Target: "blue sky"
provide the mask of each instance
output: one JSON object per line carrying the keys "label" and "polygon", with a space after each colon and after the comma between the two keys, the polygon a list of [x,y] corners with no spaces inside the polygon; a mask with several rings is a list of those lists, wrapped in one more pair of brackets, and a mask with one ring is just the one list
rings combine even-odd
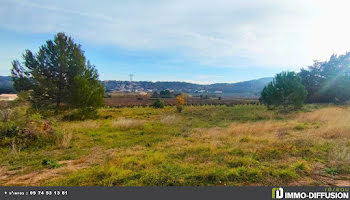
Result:
{"label": "blue sky", "polygon": [[350,50],[350,29],[347,25],[350,14],[348,10],[350,4],[348,0],[253,0],[247,1],[223,0],[219,1],[205,0],[174,0],[170,1],[152,0],[130,0],[126,1],[112,0],[91,1],[85,0],[68,1],[26,0],[0,0],[0,75],[9,75],[12,59],[21,59],[21,55],[26,48],[36,52],[39,46],[59,32],[64,32],[74,38],[76,42],[81,44],[86,56],[97,68],[102,80],[128,80],[130,73],[134,74],[134,80],[163,81],[185,81],[199,83],[234,82],[273,76],[283,70],[295,70],[312,64],[313,60],[325,60],[333,53],[341,54]]}

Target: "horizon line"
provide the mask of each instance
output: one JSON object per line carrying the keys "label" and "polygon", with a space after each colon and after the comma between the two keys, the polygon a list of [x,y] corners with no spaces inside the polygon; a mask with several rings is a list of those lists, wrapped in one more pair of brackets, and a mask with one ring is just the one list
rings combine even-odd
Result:
{"label": "horizon line", "polygon": [[[268,78],[274,78],[272,77],[260,77],[262,78],[257,78],[253,79],[243,80],[228,82],[212,82],[214,83],[206,82],[198,82],[190,80],[159,80],[155,81],[149,80],[132,80],[134,81],[127,80],[107,79],[102,80],[102,79],[99,81],[106,81],[106,82],[110,81],[114,81],[131,82],[150,82],[154,83],[161,82],[172,82],[187,83],[201,85],[205,85],[222,84],[232,84],[244,82],[258,80]],[[11,77],[11,75],[0,75],[0,76],[7,77]]]}

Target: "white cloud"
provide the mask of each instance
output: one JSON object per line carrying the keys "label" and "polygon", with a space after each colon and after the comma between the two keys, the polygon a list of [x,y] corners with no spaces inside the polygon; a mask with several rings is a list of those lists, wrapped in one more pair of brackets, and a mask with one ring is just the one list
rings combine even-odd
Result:
{"label": "white cloud", "polygon": [[163,51],[175,52],[196,61],[200,64],[227,67],[258,66],[295,68],[311,64],[314,59],[326,59],[333,53],[343,53],[350,49],[350,29],[348,25],[350,14],[347,10],[350,6],[350,2],[346,0],[260,0],[240,1],[224,0],[220,1],[204,0],[197,0],[189,1],[185,0],[163,1],[157,0],[103,1],[70,1],[66,0],[56,1],[32,0],[1,0],[0,15],[0,26],[12,30],[36,33],[54,33],[60,31],[66,32],[74,37],[96,43],[109,44],[132,50]]}

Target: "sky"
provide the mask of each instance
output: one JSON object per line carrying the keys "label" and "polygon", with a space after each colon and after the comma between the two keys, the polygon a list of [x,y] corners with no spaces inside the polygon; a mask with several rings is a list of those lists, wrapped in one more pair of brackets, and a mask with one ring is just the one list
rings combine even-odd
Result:
{"label": "sky", "polygon": [[87,58],[97,68],[102,80],[129,80],[129,74],[134,74],[134,81],[182,81],[198,83],[236,82],[273,76],[282,71],[297,71],[312,64],[314,60],[327,60],[333,53],[340,54],[350,51],[349,0],[217,0],[173,0],[169,1],[159,0],[102,0],[98,1],[82,0],[0,0],[0,75],[9,75],[13,59],[23,60],[21,56],[26,48],[36,53],[39,47],[47,40],[52,39],[57,32],[63,32],[73,37],[74,41],[81,44]]}

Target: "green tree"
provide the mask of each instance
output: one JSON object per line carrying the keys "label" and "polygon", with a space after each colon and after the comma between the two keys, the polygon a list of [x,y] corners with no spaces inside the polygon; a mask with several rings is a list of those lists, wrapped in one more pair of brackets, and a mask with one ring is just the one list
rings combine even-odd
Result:
{"label": "green tree", "polygon": [[283,72],[276,75],[273,81],[268,84],[263,90],[260,98],[260,102],[266,105],[270,108],[272,105],[276,107],[279,106],[283,106],[284,110],[286,110],[288,106],[292,105],[296,108],[300,108],[303,104],[307,94],[306,88],[302,85],[300,76],[293,72]]}
{"label": "green tree", "polygon": [[158,99],[151,105],[155,108],[164,108],[165,104],[163,103],[165,102],[159,99]]}
{"label": "green tree", "polygon": [[336,54],[332,55],[328,61],[321,62],[316,60],[313,65],[308,67],[307,69],[302,69],[299,75],[301,76],[303,84],[308,91],[307,102],[314,103],[323,102],[327,103],[331,102],[336,103],[341,103],[350,100],[350,51],[344,55],[337,56]]}
{"label": "green tree", "polygon": [[264,104],[269,108],[267,109],[271,109],[271,106],[275,104],[274,102],[278,99],[273,95],[277,95],[276,89],[273,84],[273,82],[271,82],[266,86],[265,86],[261,93],[259,101]]}
{"label": "green tree", "polygon": [[160,97],[163,98],[170,98],[174,97],[174,94],[168,90],[164,90],[160,91]]}
{"label": "green tree", "polygon": [[103,85],[98,79],[98,75],[97,71],[94,66],[90,65],[89,61],[86,66],[86,70],[84,70],[82,74],[78,75],[75,79],[74,86],[71,91],[70,105],[74,107],[79,107],[87,109],[95,108],[100,106],[103,105],[104,101],[104,89]]}
{"label": "green tree", "polygon": [[12,75],[14,86],[17,91],[30,91],[30,100],[33,106],[37,108],[47,108],[54,107],[57,113],[63,104],[72,108],[97,108],[103,104],[104,87],[98,80],[98,74],[94,66],[87,62],[80,45],[75,43],[72,38],[67,36],[63,33],[58,33],[53,40],[49,40],[43,45],[39,49],[38,53],[34,54],[29,50],[26,50],[23,56],[24,63],[21,63],[17,60],[13,61]]}

